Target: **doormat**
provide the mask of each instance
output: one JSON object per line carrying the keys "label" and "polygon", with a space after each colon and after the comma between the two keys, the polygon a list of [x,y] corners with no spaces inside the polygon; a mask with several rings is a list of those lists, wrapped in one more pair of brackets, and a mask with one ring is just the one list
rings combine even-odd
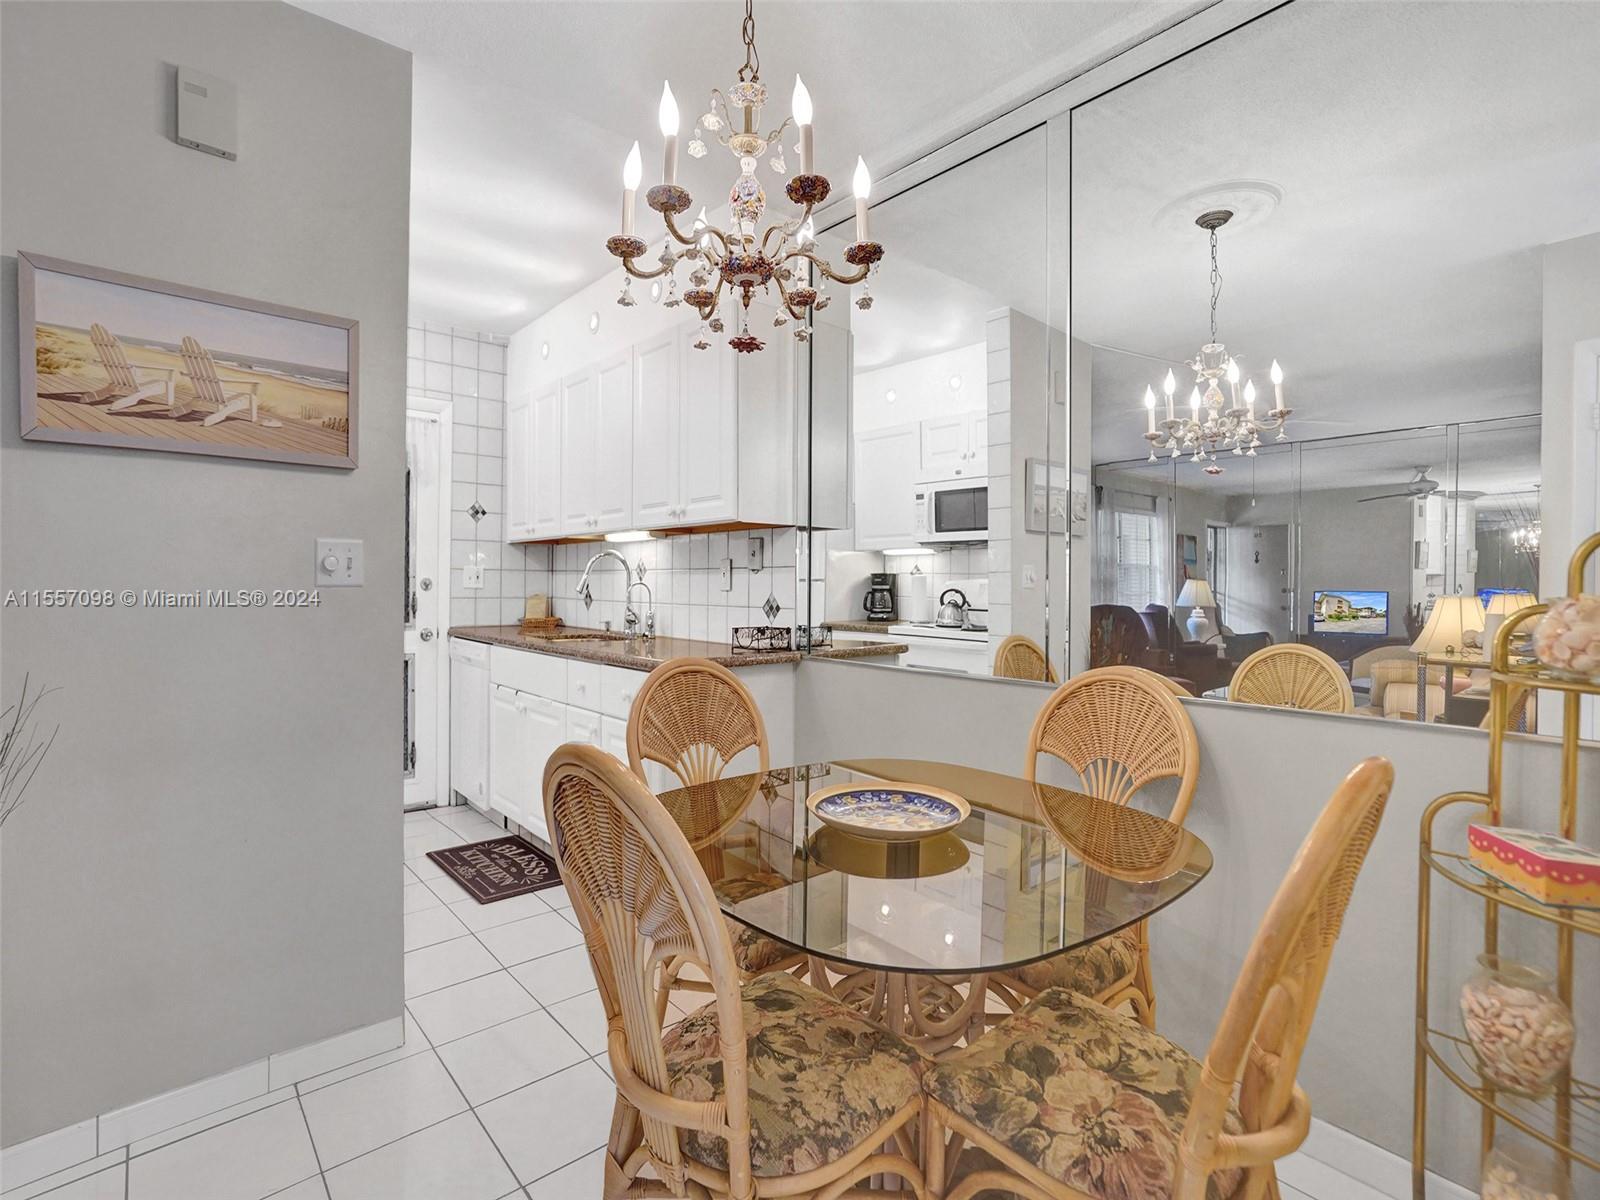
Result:
{"label": "doormat", "polygon": [[555,886],[561,882],[557,865],[550,856],[521,837],[510,836],[429,852],[427,856],[482,905]]}

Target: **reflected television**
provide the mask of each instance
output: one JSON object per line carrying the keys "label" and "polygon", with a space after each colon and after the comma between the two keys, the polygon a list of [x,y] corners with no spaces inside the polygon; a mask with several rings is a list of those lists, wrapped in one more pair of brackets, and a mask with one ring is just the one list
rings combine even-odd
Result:
{"label": "reflected television", "polygon": [[1389,632],[1389,592],[1349,589],[1328,589],[1314,591],[1310,627],[1313,633],[1334,633],[1363,636],[1387,636]]}

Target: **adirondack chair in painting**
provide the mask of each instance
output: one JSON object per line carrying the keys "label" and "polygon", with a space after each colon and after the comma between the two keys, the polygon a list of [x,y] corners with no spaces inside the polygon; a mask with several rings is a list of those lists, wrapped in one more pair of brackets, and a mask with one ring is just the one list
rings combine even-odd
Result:
{"label": "adirondack chair in painting", "polygon": [[[110,382],[87,397],[94,401],[115,397],[108,411],[120,411],[143,401],[161,399],[173,415],[178,415],[187,408],[177,400],[175,392],[176,368],[134,365],[129,362],[120,341],[101,324],[93,323],[90,330],[91,341]],[[138,371],[163,375],[162,379],[140,382]]]}
{"label": "adirondack chair in painting", "polygon": [[271,428],[281,428],[282,422],[259,415],[258,392],[261,380],[244,381],[222,380],[218,374],[210,353],[192,337],[183,338],[181,352],[185,370],[199,399],[216,410],[202,420],[204,426],[216,425],[232,415],[248,409],[250,421]]}

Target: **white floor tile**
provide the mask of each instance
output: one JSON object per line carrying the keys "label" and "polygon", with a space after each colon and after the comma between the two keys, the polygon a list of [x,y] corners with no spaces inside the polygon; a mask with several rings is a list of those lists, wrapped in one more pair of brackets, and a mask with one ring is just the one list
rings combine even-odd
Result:
{"label": "white floor tile", "polygon": [[482,905],[473,898],[461,899],[449,903],[450,910],[469,930],[478,931],[503,925],[532,916],[547,915],[552,911],[535,892]]}
{"label": "white floor tile", "polygon": [[607,1024],[603,1005],[598,990],[580,995],[554,1005],[548,1006],[548,1010],[573,1037],[591,1054],[599,1054],[607,1049]]}
{"label": "white floor tile", "polygon": [[571,902],[564,885],[558,885],[554,887],[543,889],[537,893],[552,909],[561,910],[571,909]]}
{"label": "white floor tile", "polygon": [[465,927],[448,908],[442,905],[405,914],[403,949],[408,952],[463,936],[468,932]]}
{"label": "white floor tile", "polygon": [[328,1200],[328,1194],[322,1177],[318,1176],[303,1182],[281,1192],[274,1193],[267,1200]]}
{"label": "white floor tile", "polygon": [[1276,1163],[1276,1171],[1280,1182],[1319,1200],[1387,1200],[1384,1194],[1340,1172],[1332,1166],[1301,1153],[1294,1153]]}
{"label": "white floor tile", "polygon": [[552,912],[481,931],[477,937],[501,963],[508,967],[579,944],[583,941],[581,933],[558,914]]}
{"label": "white floor tile", "polygon": [[[120,1149],[86,1161],[36,1180],[7,1189],[3,1193],[4,1200],[29,1200],[48,1192],[52,1200],[77,1195],[86,1200],[98,1197],[97,1188],[113,1200],[123,1200],[125,1176],[121,1168],[126,1164],[126,1150]],[[84,1181],[78,1193],[65,1190],[67,1185]],[[88,1183],[89,1177],[102,1174],[114,1176],[114,1185],[112,1179],[99,1179]]]}
{"label": "white floor tile", "polygon": [[408,862],[422,857],[429,851],[447,848],[461,844],[461,837],[457,832],[434,821],[432,827],[414,830],[407,830],[404,840],[404,857]]}
{"label": "white floor tile", "polygon": [[549,1005],[596,989],[597,984],[586,946],[580,945],[537,958],[510,969],[512,974],[542,1004]]}
{"label": "white floor tile", "polygon": [[302,1096],[316,1090],[430,1049],[429,1043],[409,1011],[404,1014],[404,1041],[400,1047],[358,1061],[300,1082],[299,1089]]}
{"label": "white floor tile", "polygon": [[605,1145],[609,1133],[616,1094],[614,1084],[591,1062],[585,1062],[488,1103],[477,1110],[492,1138],[507,1157],[520,1183],[537,1179]]}
{"label": "white floor tile", "polygon": [[472,1105],[479,1105],[585,1059],[587,1053],[549,1014],[537,1011],[488,1028],[439,1048],[439,1055]]}
{"label": "white floor tile", "polygon": [[473,937],[467,936],[406,953],[404,962],[405,998],[409,999],[468,979],[498,970],[501,964]]}
{"label": "white floor tile", "polygon": [[463,1200],[499,1200],[516,1181],[473,1114],[464,1113],[327,1171],[327,1181],[332,1200]]}
{"label": "white floor tile", "polygon": [[472,900],[470,894],[452,877],[441,871],[438,875],[424,880],[424,885],[445,905],[452,905],[465,899]]}
{"label": "white floor tile", "polygon": [[318,1173],[318,1165],[298,1102],[290,1100],[216,1127],[132,1159],[128,1168],[127,1200],[174,1200],[177,1196],[214,1200],[258,1200]]}
{"label": "white floor tile", "polygon": [[417,880],[425,882],[445,877],[446,873],[431,860],[425,857],[408,859],[404,864],[405,869]]}
{"label": "white floor tile", "polygon": [[405,831],[405,836],[411,836],[413,832],[422,829],[430,829],[437,823],[433,815],[435,810],[427,809],[423,809],[412,812],[405,813],[403,817],[403,827]]}
{"label": "white floor tile", "polygon": [[496,972],[433,992],[407,1002],[412,1015],[434,1045],[444,1044],[507,1020],[534,1011],[537,1006],[519,984],[504,971]]}
{"label": "white floor tile", "polygon": [[324,1171],[464,1110],[467,1105],[435,1054],[426,1052],[312,1093],[301,1099]]}
{"label": "white floor tile", "polygon": [[408,913],[441,906],[444,902],[422,882],[418,881],[403,887],[403,913]]}
{"label": "white floor tile", "polygon": [[604,1154],[598,1150],[530,1184],[526,1190],[529,1200],[574,1200],[579,1197],[596,1197],[601,1195],[603,1178]]}
{"label": "white floor tile", "polygon": [[492,831],[483,836],[488,837],[505,834],[505,830],[500,824],[478,812],[469,806],[454,806],[450,808],[434,810],[433,819],[453,829],[474,831],[487,826]]}
{"label": "white floor tile", "polygon": [[186,1123],[135,1141],[129,1147],[129,1156],[137,1156],[251,1113],[294,1098],[294,1087],[283,1087]]}
{"label": "white floor tile", "polygon": [[25,1190],[5,1193],[6,1200],[41,1195],[41,1200],[125,1200],[127,1193],[127,1164],[120,1164],[81,1178],[43,1194]]}

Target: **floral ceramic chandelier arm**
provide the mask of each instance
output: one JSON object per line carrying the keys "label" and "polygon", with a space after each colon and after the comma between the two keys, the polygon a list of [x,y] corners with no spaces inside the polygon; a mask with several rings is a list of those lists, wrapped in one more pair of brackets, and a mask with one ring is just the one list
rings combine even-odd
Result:
{"label": "floral ceramic chandelier arm", "polygon": [[667,274],[672,270],[676,264],[664,264],[651,271],[644,271],[634,266],[634,257],[623,257],[621,261],[626,272],[634,278],[644,280],[657,278]]}
{"label": "floral ceramic chandelier arm", "polygon": [[843,285],[853,285],[866,279],[872,263],[863,263],[851,274],[841,274],[834,271],[828,263],[809,250],[797,249],[789,252],[782,257],[779,263],[785,263],[796,258],[808,259],[826,278]]}

